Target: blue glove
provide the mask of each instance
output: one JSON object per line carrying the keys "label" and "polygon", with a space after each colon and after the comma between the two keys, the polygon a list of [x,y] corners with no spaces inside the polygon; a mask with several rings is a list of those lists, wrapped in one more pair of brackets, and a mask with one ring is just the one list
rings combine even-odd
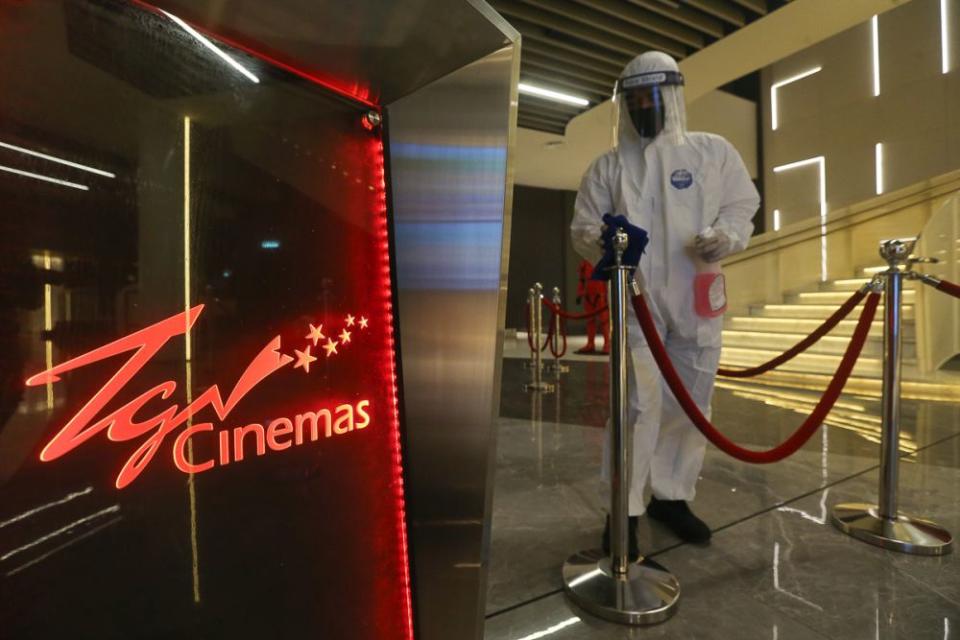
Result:
{"label": "blue glove", "polygon": [[594,268],[591,279],[596,280],[610,280],[609,268],[615,265],[615,252],[613,246],[613,239],[618,229],[622,229],[627,235],[629,239],[628,247],[624,252],[622,258],[622,264],[631,267],[630,274],[635,270],[648,243],[648,233],[644,230],[629,223],[624,215],[614,216],[608,213],[603,215],[602,221],[606,224],[606,228],[601,237],[604,250],[604,254]]}

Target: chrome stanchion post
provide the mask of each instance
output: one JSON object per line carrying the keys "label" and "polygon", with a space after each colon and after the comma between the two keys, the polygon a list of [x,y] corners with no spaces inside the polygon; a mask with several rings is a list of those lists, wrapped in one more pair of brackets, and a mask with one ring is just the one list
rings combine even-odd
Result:
{"label": "chrome stanchion post", "polygon": [[627,368],[626,311],[629,267],[622,265],[621,260],[628,243],[628,236],[620,230],[614,240],[616,263],[611,270],[609,298],[612,339],[610,389],[611,411],[611,508],[610,512],[611,556],[607,557],[601,549],[583,551],[570,557],[563,566],[564,589],[575,603],[586,611],[604,619],[625,624],[649,624],[664,621],[674,613],[680,592],[679,582],[666,569],[646,557],[631,562],[629,555],[628,509],[632,451],[628,443],[626,390]]}
{"label": "chrome stanchion post", "polygon": [[558,380],[561,374],[569,372],[569,367],[561,363],[559,353],[561,346],[561,318],[559,313],[560,307],[562,301],[559,287],[554,287],[552,293],[552,302],[554,306],[558,311],[552,315],[552,343],[554,358],[552,362],[547,365],[549,370],[553,372]]}
{"label": "chrome stanchion post", "polygon": [[840,530],[860,540],[892,550],[919,555],[944,555],[952,550],[952,536],[947,530],[929,521],[899,514],[897,494],[898,488],[902,343],[902,284],[909,265],[916,261],[910,255],[916,243],[916,239],[898,239],[881,242],[880,254],[890,266],[882,275],[885,282],[882,408],[882,420],[879,498],[877,505],[854,503],[837,505],[832,512],[832,522]]}
{"label": "chrome stanchion post", "polygon": [[[534,305],[536,301],[534,288],[530,288],[528,291],[527,305],[528,305],[527,313],[528,317],[527,321],[528,329],[528,342],[535,345],[535,336],[534,329],[536,317],[536,313]],[[523,365],[528,369],[534,369],[537,365],[537,361],[536,350],[532,348],[529,360]]]}
{"label": "chrome stanchion post", "polygon": [[554,386],[542,380],[543,365],[541,348],[542,342],[542,296],[543,287],[538,281],[534,286],[531,304],[533,324],[532,328],[534,353],[533,372],[533,382],[524,386],[527,391],[548,393],[554,391]]}

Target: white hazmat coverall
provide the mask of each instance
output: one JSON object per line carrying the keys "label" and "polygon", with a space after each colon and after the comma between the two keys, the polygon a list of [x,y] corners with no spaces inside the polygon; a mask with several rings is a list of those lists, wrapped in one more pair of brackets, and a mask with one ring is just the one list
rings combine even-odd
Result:
{"label": "white hazmat coverall", "polygon": [[[571,232],[575,248],[587,259],[596,262],[602,253],[598,243],[604,213],[620,214],[649,233],[649,243],[639,265],[638,281],[644,288],[659,333],[682,380],[701,410],[708,416],[720,353],[723,316],[702,319],[694,310],[694,281],[698,268],[693,245],[695,236],[709,226],[730,238],[728,254],[744,250],[754,227],[751,221],[759,205],[759,196],[738,153],[726,139],[714,134],[686,131],[682,86],[662,86],[665,126],[654,139],[640,138],[625,105],[616,105],[617,147],[594,160],[584,176],[576,200]],[[689,421],[661,377],[632,309],[628,304],[628,429],[632,427],[633,464],[628,513],[632,516],[644,514],[643,490],[649,475],[654,496],[662,500],[693,500],[707,441]],[[620,78],[651,72],[679,70],[675,61],[665,53],[647,52],[630,61]],[[604,476],[609,459],[608,450],[604,456]]]}

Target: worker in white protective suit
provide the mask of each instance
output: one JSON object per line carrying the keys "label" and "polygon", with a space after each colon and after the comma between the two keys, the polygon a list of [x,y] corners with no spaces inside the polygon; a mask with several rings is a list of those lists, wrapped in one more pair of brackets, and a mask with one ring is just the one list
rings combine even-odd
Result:
{"label": "worker in white protective suit", "polygon": [[[637,275],[670,358],[700,409],[708,416],[721,347],[722,310],[726,305],[722,277],[711,287],[709,301],[719,313],[698,315],[694,292],[698,272],[719,270],[718,261],[745,248],[753,229],[751,220],[759,205],[759,196],[737,151],[720,135],[687,131],[682,78],[676,61],[662,52],[646,52],[626,65],[615,90],[616,147],[595,160],[584,175],[576,200],[571,230],[575,248],[591,262],[601,258],[602,215],[620,215],[649,233],[649,242]],[[682,540],[703,544],[711,538],[710,528],[690,511],[707,441],[690,422],[663,381],[632,310],[628,314],[628,427],[632,427],[633,464],[629,501],[631,556],[637,556],[635,531],[638,517],[645,512],[668,526]],[[649,477],[652,491],[650,505],[644,506],[643,491]],[[603,547],[609,548],[609,519]]]}

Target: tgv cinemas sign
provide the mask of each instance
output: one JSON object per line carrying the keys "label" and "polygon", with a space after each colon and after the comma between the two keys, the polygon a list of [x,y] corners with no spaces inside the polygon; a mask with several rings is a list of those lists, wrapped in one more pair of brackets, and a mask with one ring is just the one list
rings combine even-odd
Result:
{"label": "tgv cinemas sign", "polygon": [[[171,457],[176,468],[185,473],[199,473],[244,460],[251,455],[259,456],[330,438],[364,430],[370,425],[370,400],[364,399],[328,407],[312,407],[296,415],[276,417],[268,422],[229,427],[225,425],[235,407],[263,381],[290,366],[309,374],[312,364],[320,358],[334,358],[369,331],[370,322],[365,316],[346,315],[339,333],[325,332],[324,325],[310,325],[304,349],[293,349],[293,356],[282,352],[280,336],[274,337],[256,354],[225,398],[216,383],[183,407],[175,403],[165,403],[176,391],[177,383],[170,379],[128,400],[123,393],[128,385],[171,339],[188,333],[204,309],[199,305],[28,378],[27,386],[52,384],[60,380],[61,375],[100,361],[120,355],[127,357],[107,381],[45,446],[40,455],[41,461],[53,461],[69,453],[104,431],[108,440],[117,443],[132,441],[139,444],[126,461],[116,479],[116,487],[122,489],[134,481],[158,455]],[[191,442],[193,438],[213,438],[215,455],[208,459],[193,460]],[[119,398],[126,403],[113,410],[107,410]],[[212,415],[216,416],[217,422],[203,421]]]}

